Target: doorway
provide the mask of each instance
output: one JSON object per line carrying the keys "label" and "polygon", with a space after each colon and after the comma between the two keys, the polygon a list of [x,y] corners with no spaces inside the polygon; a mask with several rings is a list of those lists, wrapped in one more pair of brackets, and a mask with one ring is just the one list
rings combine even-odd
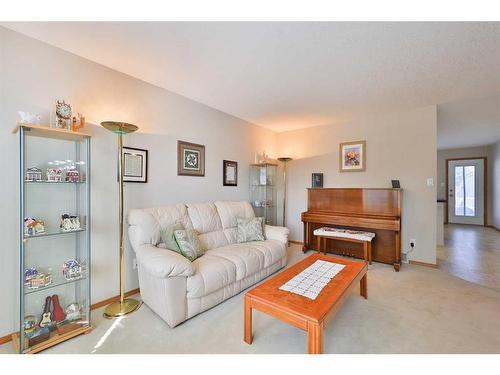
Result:
{"label": "doorway", "polygon": [[486,225],[486,201],[487,197],[486,186],[486,157],[479,158],[457,159],[447,159],[447,189],[448,203],[447,214],[449,223],[482,225]]}

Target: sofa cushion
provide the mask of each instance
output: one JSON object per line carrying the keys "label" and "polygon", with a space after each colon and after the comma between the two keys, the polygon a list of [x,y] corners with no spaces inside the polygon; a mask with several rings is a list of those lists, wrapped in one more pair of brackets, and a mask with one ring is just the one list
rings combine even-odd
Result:
{"label": "sofa cushion", "polygon": [[138,247],[143,244],[148,244],[157,245],[160,240],[160,228],[164,228],[179,222],[186,228],[193,228],[191,221],[188,215],[186,206],[183,204],[175,204],[177,205],[153,208],[139,209],[132,209],[128,215],[128,222],[131,226],[129,230],[129,238],[135,251],[137,251]]}
{"label": "sofa cushion", "polygon": [[263,228],[264,226],[264,217],[255,217],[253,218],[237,218],[237,242],[241,243],[253,241],[261,241],[265,240]]}
{"label": "sofa cushion", "polygon": [[175,238],[180,250],[180,254],[185,257],[191,261],[193,261],[197,258],[203,255],[205,251],[194,229],[182,229],[180,230],[174,230],[174,234]]}
{"label": "sofa cushion", "polygon": [[193,228],[200,234],[216,231],[220,231],[223,229],[221,221],[216,207],[214,203],[188,203],[187,206],[187,211],[193,225]]}
{"label": "sofa cushion", "polygon": [[187,279],[187,298],[197,298],[205,296],[226,286],[236,281],[236,267],[234,263],[226,259],[206,253],[206,254],[192,262],[195,271],[193,275]]}
{"label": "sofa cushion", "polygon": [[240,280],[257,272],[264,268],[268,267],[286,257],[286,245],[279,241],[275,240],[265,240],[246,243],[233,244],[208,251],[206,254],[213,255],[227,260],[234,264],[236,268],[236,280]]}
{"label": "sofa cushion", "polygon": [[223,229],[229,229],[227,228],[237,227],[237,218],[249,218],[255,216],[253,209],[249,202],[243,201],[239,202],[217,201],[216,200],[215,205],[219,214]]}

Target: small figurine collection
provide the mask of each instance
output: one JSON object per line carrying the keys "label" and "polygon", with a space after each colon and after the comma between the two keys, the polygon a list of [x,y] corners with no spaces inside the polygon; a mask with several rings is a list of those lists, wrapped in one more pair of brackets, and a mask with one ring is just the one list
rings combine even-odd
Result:
{"label": "small figurine collection", "polygon": [[81,326],[81,321],[83,314],[83,310],[77,302],[72,302],[63,310],[59,301],[59,295],[46,296],[43,312],[38,320],[35,315],[27,315],[24,319],[23,328],[30,347],[31,346],[38,344],[50,338],[50,333],[56,330],[60,333],[72,330]]}
{"label": "small figurine collection", "polygon": [[75,183],[80,182],[80,174],[74,165],[75,164],[84,164],[81,162],[76,162],[72,165],[64,168],[57,167],[53,168],[47,168],[45,174],[46,178],[45,181],[42,177],[42,169],[37,167],[33,167],[26,169],[25,176],[25,182],[70,182]]}
{"label": "small figurine collection", "polygon": [[41,220],[34,218],[30,217],[26,217],[24,220],[24,232],[25,236],[31,236],[45,234],[45,224],[43,220]]}
{"label": "small figurine collection", "polygon": [[70,259],[63,263],[62,272],[66,280],[73,280],[81,278],[83,274],[83,269],[81,264],[75,259]]}
{"label": "small figurine collection", "polygon": [[32,289],[36,289],[47,286],[52,284],[52,275],[48,272],[39,272],[36,268],[32,267],[33,268],[26,269],[24,273],[24,284],[27,288]]}
{"label": "small figurine collection", "polygon": [[67,214],[62,214],[64,215],[61,215],[60,227],[61,231],[66,232],[73,231],[81,229],[80,221],[78,216],[75,216]]}

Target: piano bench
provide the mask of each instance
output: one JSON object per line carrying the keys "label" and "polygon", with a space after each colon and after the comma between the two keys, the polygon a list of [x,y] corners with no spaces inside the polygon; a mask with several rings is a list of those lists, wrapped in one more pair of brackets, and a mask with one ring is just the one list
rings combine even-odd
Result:
{"label": "piano bench", "polygon": [[364,254],[364,259],[372,265],[372,251],[371,240],[375,237],[375,233],[370,232],[358,231],[337,228],[327,227],[322,227],[314,230],[313,234],[318,237],[318,251],[320,254],[322,250],[325,255],[327,251],[326,244],[326,240],[329,239],[340,240],[348,242],[361,243],[363,244]]}

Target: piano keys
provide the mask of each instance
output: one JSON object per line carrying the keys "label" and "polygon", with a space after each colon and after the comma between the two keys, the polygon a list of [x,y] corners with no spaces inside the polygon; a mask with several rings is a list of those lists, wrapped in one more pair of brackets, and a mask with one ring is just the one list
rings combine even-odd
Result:
{"label": "piano keys", "polygon": [[[303,252],[310,249],[318,250],[318,240],[313,233],[315,229],[325,226],[374,232],[376,236],[372,242],[372,256],[374,261],[393,265],[395,270],[399,271],[401,263],[401,197],[402,189],[346,188],[309,188],[307,211],[300,214],[304,227],[304,239]],[[346,255],[363,259],[363,244],[358,244],[335,239],[336,240],[327,240],[327,251],[335,254]]]}

